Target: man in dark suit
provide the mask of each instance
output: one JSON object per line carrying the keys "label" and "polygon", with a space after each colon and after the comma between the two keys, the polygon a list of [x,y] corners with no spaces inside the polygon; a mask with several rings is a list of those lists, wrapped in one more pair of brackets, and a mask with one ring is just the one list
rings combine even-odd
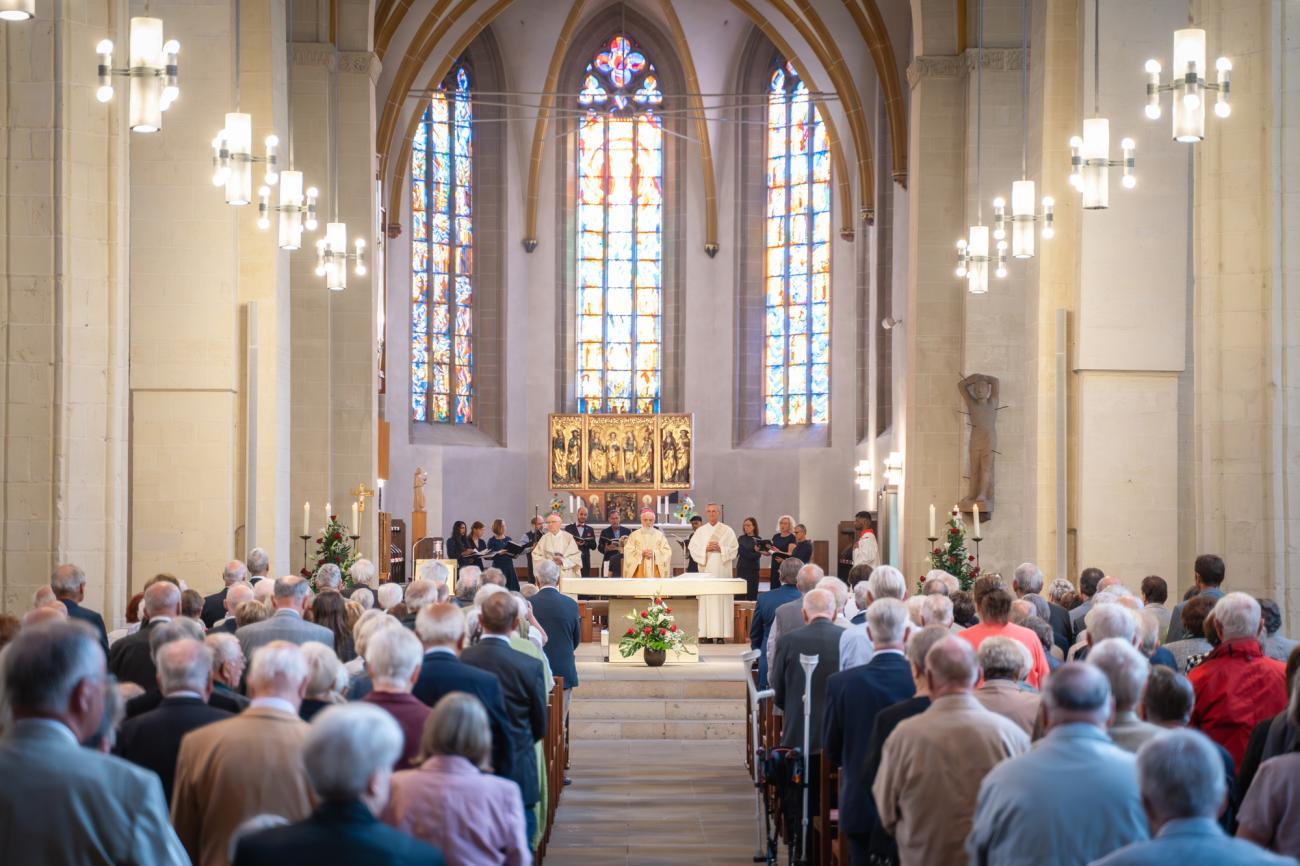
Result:
{"label": "man in dark suit", "polygon": [[775,703],[784,713],[782,745],[788,748],[803,748],[803,700],[805,692],[805,678],[799,655],[817,655],[819,660],[808,689],[811,708],[808,753],[812,755],[821,753],[827,679],[839,669],[839,645],[843,630],[832,622],[836,612],[835,596],[827,590],[809,590],[802,600],[802,614],[805,625],[782,636],[777,645],[770,669],[770,681],[775,693]]}
{"label": "man in dark suit", "polygon": [[227,612],[224,604],[229,588],[237,583],[247,582],[248,574],[247,566],[241,561],[233,560],[228,562],[223,570],[223,588],[218,592],[205,597],[200,618],[206,628],[212,628],[214,624],[225,616]]}
{"label": "man in dark suit", "polygon": [[560,575],[558,567],[552,562],[543,562],[538,566],[537,579],[541,589],[530,599],[533,614],[547,636],[547,641],[543,648],[554,676],[563,677],[563,712],[567,731],[572,692],[579,684],[575,653],[581,641],[581,619],[577,602],[560,592],[557,587]]}
{"label": "man in dark suit", "polygon": [[80,605],[84,599],[86,578],[81,568],[73,564],[61,564],[55,568],[51,575],[50,586],[56,598],[64,604],[68,617],[85,622],[96,630],[102,648],[107,655],[109,649],[105,624],[100,614]]}
{"label": "man in dark suit", "polygon": [[229,712],[208,705],[212,679],[212,653],[200,641],[181,639],[166,644],[157,651],[158,678],[162,696],[160,704],[156,708],[125,721],[118,732],[115,753],[137,765],[156,772],[161,780],[165,797],[170,802],[180,741],[189,731],[230,716]]}
{"label": "man in dark suit", "polygon": [[910,626],[906,605],[897,599],[883,598],[873,603],[868,611],[867,631],[874,647],[871,662],[833,674],[827,681],[825,722],[823,746],[826,759],[841,767],[839,782],[840,831],[848,836],[852,866],[868,866],[871,831],[877,816],[871,790],[873,779],[866,776],[869,735],[881,710],[912,697],[916,693],[911,666],[903,652]]}
{"label": "man in dark suit", "polygon": [[248,572],[247,580],[250,585],[254,586],[263,579],[268,579],[270,566],[269,556],[265,550],[259,547],[250,551],[247,556],[246,565]]}
{"label": "man in dark suit", "polygon": [[590,576],[590,564],[591,552],[597,542],[594,529],[587,523],[588,509],[580,506],[576,513],[576,521],[565,526],[565,530],[574,537],[580,552],[582,564],[582,577]]}
{"label": "man in dark suit", "polygon": [[[1017,597],[1032,595],[1042,596],[1044,577],[1041,571],[1034,563],[1026,562],[1016,567],[1013,578],[1013,589]],[[1048,620],[1053,632],[1053,643],[1067,654],[1073,641],[1073,632],[1071,628],[1069,611],[1058,605],[1044,599],[1047,603],[1050,616]]]}
{"label": "man in dark suit", "polygon": [[798,573],[803,564],[799,561],[786,558],[779,568],[780,585],[760,595],[757,601],[749,635],[751,648],[759,650],[760,654],[758,667],[760,689],[766,689],[768,685],[766,649],[771,628],[777,609],[788,602],[801,598],[801,594],[796,586]]}
{"label": "man in dark suit", "polygon": [[629,535],[631,531],[626,527],[621,525],[621,519],[618,510],[614,509],[609,514],[609,525],[600,532],[598,546],[603,558],[603,562],[609,565],[608,572],[610,577],[621,577],[623,572],[623,555],[619,543],[621,539]]}
{"label": "man in dark suit", "polygon": [[[309,817],[297,823],[252,833],[238,841],[233,866],[280,866],[287,863],[310,863],[316,866],[350,866],[363,863],[388,864],[395,866],[441,866],[445,861],[439,850],[380,822],[377,817],[387,803],[392,766],[401,752],[403,736],[396,722],[384,710],[358,702],[329,708],[315,718],[302,749],[303,766],[319,803]],[[349,769],[340,773],[339,765]]]}
{"label": "man in dark suit", "polygon": [[226,633],[234,636],[238,627],[236,613],[239,605],[254,598],[254,591],[248,583],[236,583],[227,588],[225,598],[223,602],[223,616],[208,628],[208,633]]}
{"label": "man in dark suit", "polygon": [[508,593],[497,593],[487,598],[481,606],[480,621],[482,636],[479,643],[464,650],[461,659],[468,664],[496,675],[501,685],[506,707],[515,769],[513,778],[521,787],[527,825],[526,837],[532,839],[536,829],[536,818],[533,808],[540,799],[538,775],[534,744],[545,736],[547,699],[544,668],[541,662],[512,648],[508,640],[517,620],[516,599]]}
{"label": "man in dark suit", "polygon": [[[205,638],[197,622],[186,617],[180,617],[158,625],[150,631],[149,645],[150,657],[156,661],[163,648],[174,642],[187,640],[201,643]],[[125,706],[125,718],[130,720],[157,709],[164,701],[164,693],[161,689],[162,674],[158,671],[155,684],[143,693],[128,700]],[[214,689],[206,697],[207,705],[232,715],[239,712],[246,706],[246,699],[241,703],[240,696],[225,691],[219,692]]]}
{"label": "man in dark suit", "polygon": [[147,691],[156,687],[156,671],[150,647],[150,635],[157,627],[180,616],[181,592],[177,586],[167,581],[159,581],[149,586],[144,593],[145,622],[138,631],[119,640],[112,646],[108,656],[108,669],[119,681],[135,683]]}
{"label": "man in dark suit", "polygon": [[415,631],[426,650],[412,694],[431,708],[447,693],[461,692],[473,695],[481,701],[486,709],[492,734],[492,766],[495,775],[513,779],[515,771],[509,721],[500,682],[495,675],[464,663],[458,658],[465,641],[465,617],[457,605],[448,602],[428,605],[417,614]]}

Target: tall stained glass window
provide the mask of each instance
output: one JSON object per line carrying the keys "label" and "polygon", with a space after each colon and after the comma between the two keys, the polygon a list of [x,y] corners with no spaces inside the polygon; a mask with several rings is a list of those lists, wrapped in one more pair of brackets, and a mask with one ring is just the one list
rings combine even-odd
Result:
{"label": "tall stained glass window", "polygon": [[442,88],[431,96],[413,140],[411,175],[412,303],[411,364],[411,410],[414,421],[463,424],[473,422],[473,359],[472,298],[473,294],[472,113],[469,71],[463,67],[456,68]]}
{"label": "tall stained glass window", "polygon": [[767,185],[764,380],[764,424],[771,425],[823,424],[829,421],[830,169],[830,160],[825,128],[807,87],[789,63],[777,68],[771,73],[767,113]]}
{"label": "tall stained glass window", "polygon": [[654,66],[628,38],[618,34],[607,43],[588,66],[577,102],[587,110],[578,127],[577,280],[577,399],[580,412],[656,412],[660,407],[661,353],[663,189],[663,124],[654,110],[663,100]]}

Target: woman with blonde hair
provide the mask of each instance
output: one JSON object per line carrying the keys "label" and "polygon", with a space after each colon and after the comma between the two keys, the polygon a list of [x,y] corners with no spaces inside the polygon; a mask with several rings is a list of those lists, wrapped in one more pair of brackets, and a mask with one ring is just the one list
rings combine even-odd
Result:
{"label": "woman with blonde hair", "polygon": [[304,721],[310,721],[321,710],[330,705],[345,703],[344,691],[348,684],[347,672],[332,649],[321,643],[310,641],[301,645],[301,651],[307,660],[309,673],[299,714]]}

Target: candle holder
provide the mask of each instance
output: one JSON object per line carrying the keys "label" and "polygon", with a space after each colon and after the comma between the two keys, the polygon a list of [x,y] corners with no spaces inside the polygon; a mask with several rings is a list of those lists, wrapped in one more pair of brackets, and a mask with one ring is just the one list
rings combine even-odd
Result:
{"label": "candle holder", "polygon": [[977,568],[981,568],[980,553],[980,543],[983,541],[982,536],[972,536],[971,539],[975,545],[975,564]]}
{"label": "candle holder", "polygon": [[311,537],[310,534],[304,534],[299,536],[303,543],[303,562],[302,569],[305,573],[307,569],[307,557],[308,553],[307,546],[308,542]]}
{"label": "candle holder", "polygon": [[932,555],[938,540],[938,536],[928,536],[927,541],[929,542],[929,546],[927,550],[927,556]]}
{"label": "candle holder", "polygon": [[353,534],[348,536],[355,546],[356,542],[361,538],[360,534]]}

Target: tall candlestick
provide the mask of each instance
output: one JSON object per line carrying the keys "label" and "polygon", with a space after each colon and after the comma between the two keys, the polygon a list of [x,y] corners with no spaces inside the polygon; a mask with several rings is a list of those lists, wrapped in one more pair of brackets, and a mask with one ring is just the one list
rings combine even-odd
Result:
{"label": "tall candlestick", "polygon": [[327,501],[325,504],[325,512],[327,523],[332,517],[332,510],[330,502]]}
{"label": "tall candlestick", "polygon": [[982,538],[980,530],[980,508],[978,502],[973,504],[973,516],[974,538]]}
{"label": "tall candlestick", "polygon": [[357,502],[352,502],[352,528],[354,533],[360,534],[359,513],[359,506]]}
{"label": "tall candlestick", "polygon": [[928,537],[932,538],[937,537],[936,528],[936,509],[933,503],[929,507],[929,530]]}
{"label": "tall candlestick", "polygon": [[303,526],[301,534],[305,536],[311,534],[310,523],[310,502],[304,502],[303,511]]}

